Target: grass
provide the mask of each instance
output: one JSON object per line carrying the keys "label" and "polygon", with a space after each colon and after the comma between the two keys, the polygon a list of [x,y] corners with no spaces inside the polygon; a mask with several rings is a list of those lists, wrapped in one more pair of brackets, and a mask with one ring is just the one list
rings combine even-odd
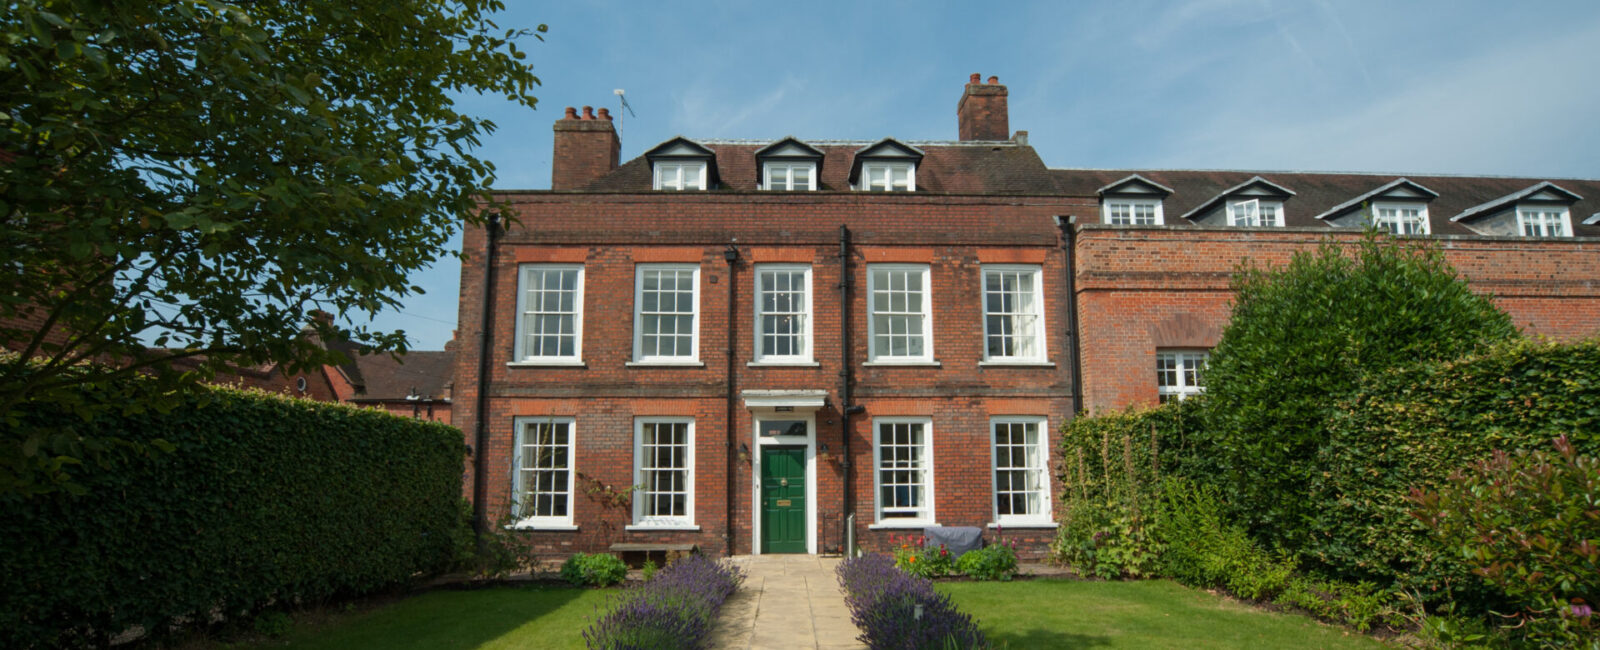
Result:
{"label": "grass", "polygon": [[1168,581],[1098,582],[1039,580],[1004,583],[988,582],[937,583],[937,589],[949,594],[960,610],[974,616],[995,647],[1030,648],[1381,648],[1384,644],[1361,634],[1321,623],[1304,616],[1269,612]]}
{"label": "grass", "polygon": [[585,648],[581,633],[615,589],[599,590],[544,586],[432,591],[363,612],[333,615],[314,622],[298,621],[286,636],[248,647],[306,649],[438,649]]}

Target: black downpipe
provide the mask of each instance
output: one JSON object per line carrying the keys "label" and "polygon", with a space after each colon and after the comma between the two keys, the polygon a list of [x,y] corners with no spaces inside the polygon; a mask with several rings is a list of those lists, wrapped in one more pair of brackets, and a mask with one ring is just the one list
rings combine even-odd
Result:
{"label": "black downpipe", "polygon": [[739,252],[735,245],[729,244],[724,252],[728,275],[727,342],[726,359],[726,426],[727,444],[725,530],[724,534],[725,556],[733,555],[733,542],[736,472],[738,464],[736,451],[738,440],[735,424],[737,407],[735,351],[736,347],[736,316],[741,311],[736,307],[737,286],[736,275]]}
{"label": "black downpipe", "polygon": [[480,348],[474,442],[471,452],[473,456],[473,522],[480,542],[489,531],[487,495],[487,434],[488,389],[492,354],[493,304],[496,284],[495,263],[497,239],[502,219],[500,214],[494,213],[489,216],[486,226],[486,244],[484,260],[484,286],[482,304],[482,317],[480,323]]}
{"label": "black downpipe", "polygon": [[[845,522],[851,521],[851,517],[855,512],[854,489],[854,467],[851,449],[851,415],[865,411],[864,407],[854,404],[852,392],[853,384],[851,334],[852,277],[850,270],[851,246],[849,229],[841,223],[839,231],[840,280],[838,285],[840,296],[840,339],[841,353],[839,374],[840,378],[840,406],[842,441],[842,464],[845,471],[843,490],[844,509],[842,517]],[[842,554],[848,556],[853,549],[841,548]],[[847,533],[846,539],[853,537]],[[841,540],[842,547],[845,540]]]}
{"label": "black downpipe", "polygon": [[1069,340],[1068,349],[1072,355],[1071,370],[1073,418],[1084,411],[1082,391],[1082,369],[1077,298],[1075,287],[1075,233],[1076,216],[1058,217],[1058,224],[1063,236],[1063,248],[1066,256],[1065,265],[1065,295],[1067,296],[1068,326],[1067,336]]}

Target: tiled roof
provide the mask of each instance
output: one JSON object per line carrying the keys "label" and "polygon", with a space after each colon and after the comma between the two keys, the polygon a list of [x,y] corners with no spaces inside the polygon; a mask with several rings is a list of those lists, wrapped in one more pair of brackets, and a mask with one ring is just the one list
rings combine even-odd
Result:
{"label": "tiled roof", "polygon": [[447,385],[453,381],[453,366],[455,353],[451,351],[412,351],[395,358],[388,354],[375,354],[359,357],[354,361],[365,389],[354,397],[354,401],[385,400],[403,400],[414,387],[419,396],[431,396],[438,399],[448,395]]}
{"label": "tiled roof", "polygon": [[[1432,231],[1436,234],[1475,235],[1465,224],[1450,221],[1452,217],[1470,208],[1502,198],[1548,180],[1584,198],[1570,207],[1575,236],[1600,237],[1600,224],[1582,224],[1584,217],[1600,210],[1600,180],[1586,180],[1516,177],[1439,176],[1433,175],[1248,171],[1106,169],[1051,169],[1059,193],[1073,196],[1096,197],[1097,189],[1136,174],[1174,190],[1165,200],[1164,209],[1166,215],[1186,215],[1226,190],[1257,176],[1296,193],[1284,202],[1287,227],[1328,227],[1315,216],[1404,177],[1438,194],[1428,205]],[[1081,218],[1098,219],[1098,215],[1077,215]],[[1176,225],[1178,219],[1168,216],[1169,225]]]}
{"label": "tiled roof", "polygon": [[[1046,166],[1031,147],[1007,141],[988,142],[902,141],[926,154],[916,169],[916,193],[987,194],[1049,194],[1055,192],[1055,182]],[[757,189],[759,170],[754,153],[772,143],[768,141],[696,141],[714,152],[722,190],[752,191]],[[824,153],[820,172],[821,190],[850,191],[848,175],[857,151],[878,141],[803,141]],[[586,186],[584,191],[649,191],[652,181],[648,160],[641,156],[625,163],[616,170]]]}

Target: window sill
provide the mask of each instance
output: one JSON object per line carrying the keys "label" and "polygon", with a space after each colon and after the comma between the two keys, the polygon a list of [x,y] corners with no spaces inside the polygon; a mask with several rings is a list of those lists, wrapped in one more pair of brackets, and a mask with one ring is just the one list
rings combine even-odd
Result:
{"label": "window sill", "polygon": [[937,361],[927,360],[898,361],[894,360],[874,360],[865,362],[861,365],[865,367],[939,367],[943,364]]}
{"label": "window sill", "polygon": [[672,367],[681,368],[704,368],[705,364],[698,361],[631,361],[624,363],[625,367],[657,367],[668,368]]}
{"label": "window sill", "polygon": [[820,363],[813,361],[798,361],[794,362],[748,362],[746,367],[820,367]]}
{"label": "window sill", "polygon": [[992,529],[1057,529],[1060,525],[1055,522],[1041,522],[1017,523],[996,523],[992,522],[987,524],[987,528]]}
{"label": "window sill", "polygon": [[1024,360],[984,360],[979,362],[979,367],[1036,367],[1043,368],[1056,367],[1055,363],[1046,361]]}
{"label": "window sill", "polygon": [[539,531],[550,531],[554,532],[569,531],[576,531],[580,529],[575,525],[543,524],[514,524],[503,527],[507,530],[538,532]]}
{"label": "window sill", "polygon": [[868,530],[890,530],[913,529],[922,529],[930,527],[938,527],[942,525],[936,522],[916,521],[908,521],[900,522],[896,521],[894,522],[881,522],[872,524],[868,526]]}
{"label": "window sill", "polygon": [[672,531],[684,531],[697,532],[701,530],[700,526],[689,524],[633,524],[625,526],[625,530],[629,532]]}
{"label": "window sill", "polygon": [[521,361],[514,361],[506,363],[506,367],[515,368],[567,367],[580,368],[587,368],[586,364],[580,359],[576,360],[543,360]]}

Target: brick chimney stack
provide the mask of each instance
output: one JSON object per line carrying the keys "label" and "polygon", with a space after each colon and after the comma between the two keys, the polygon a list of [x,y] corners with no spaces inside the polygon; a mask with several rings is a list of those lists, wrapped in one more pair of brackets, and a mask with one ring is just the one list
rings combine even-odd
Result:
{"label": "brick chimney stack", "polygon": [[973,73],[958,105],[958,125],[959,141],[988,140],[1005,140],[1009,139],[1008,92],[1005,86],[999,84],[996,76],[990,76],[985,84],[978,73]]}
{"label": "brick chimney stack", "polygon": [[601,108],[597,117],[592,107],[584,105],[582,117],[573,107],[566,107],[564,117],[554,123],[554,139],[551,190],[578,189],[616,169],[619,164],[620,142],[607,108]]}

